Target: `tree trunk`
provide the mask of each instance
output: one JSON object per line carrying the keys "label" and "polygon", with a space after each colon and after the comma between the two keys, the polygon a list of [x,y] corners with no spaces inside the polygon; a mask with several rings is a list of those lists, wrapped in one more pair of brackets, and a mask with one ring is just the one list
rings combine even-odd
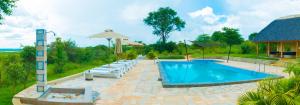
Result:
{"label": "tree trunk", "polygon": [[165,35],[162,35],[162,42],[165,46],[166,40],[166,39]]}
{"label": "tree trunk", "polygon": [[231,45],[229,45],[229,50],[227,59],[227,63],[228,63],[230,54],[231,52]]}
{"label": "tree trunk", "polygon": [[204,60],[204,46],[203,49],[202,56]]}

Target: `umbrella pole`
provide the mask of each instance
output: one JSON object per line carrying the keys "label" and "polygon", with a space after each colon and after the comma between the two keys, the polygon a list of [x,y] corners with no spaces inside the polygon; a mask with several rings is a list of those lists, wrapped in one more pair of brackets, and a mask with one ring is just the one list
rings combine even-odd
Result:
{"label": "umbrella pole", "polygon": [[[108,49],[108,56],[110,60],[110,42],[112,38],[107,38],[108,42],[108,47],[109,51]],[[110,68],[110,63],[108,65]]]}

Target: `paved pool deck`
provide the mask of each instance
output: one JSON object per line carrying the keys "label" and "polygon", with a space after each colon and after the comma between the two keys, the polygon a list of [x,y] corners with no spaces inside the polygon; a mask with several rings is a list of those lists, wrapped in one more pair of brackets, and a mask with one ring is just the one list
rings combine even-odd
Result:
{"label": "paved pool deck", "polygon": [[[159,75],[158,67],[153,60],[140,60],[138,64],[121,78],[120,79],[106,78],[96,78],[92,81],[85,81],[83,76],[81,76],[52,85],[54,87],[76,87],[74,88],[83,87],[92,87],[92,89],[100,93],[100,99],[96,100],[96,105],[233,105],[237,104],[237,100],[239,96],[247,91],[257,88],[257,82],[238,84],[217,86],[201,87],[179,88],[163,88],[161,82],[162,81],[158,81]],[[221,62],[223,64],[241,68],[244,68],[254,70],[258,70],[258,64],[247,63],[243,62],[230,61],[229,63]],[[287,74],[282,72],[283,68],[280,67],[266,66],[266,72],[280,75],[287,76]],[[261,68],[263,71],[263,66]]]}

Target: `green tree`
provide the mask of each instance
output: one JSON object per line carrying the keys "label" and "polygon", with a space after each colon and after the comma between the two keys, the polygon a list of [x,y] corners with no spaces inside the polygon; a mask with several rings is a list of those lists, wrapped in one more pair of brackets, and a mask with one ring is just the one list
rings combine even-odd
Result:
{"label": "green tree", "polygon": [[256,37],[258,33],[254,32],[256,33],[252,33],[248,36],[248,40],[253,41],[255,37]]}
{"label": "green tree", "polygon": [[255,52],[256,45],[252,42],[250,41],[246,41],[242,43],[240,47],[241,47],[242,54],[248,54],[252,52]]}
{"label": "green tree", "polygon": [[229,45],[229,49],[228,53],[227,62],[229,61],[229,57],[231,53],[231,49],[232,45],[241,44],[243,42],[243,38],[241,36],[238,31],[238,29],[228,28],[229,27],[224,27],[223,29],[224,39],[225,43]]}
{"label": "green tree", "polygon": [[75,62],[77,58],[76,59],[76,54],[75,49],[76,51],[77,46],[75,42],[76,41],[68,40],[63,42],[65,46],[65,50],[67,54],[68,58],[69,61],[74,62]]}
{"label": "green tree", "polygon": [[169,33],[176,30],[181,31],[181,29],[185,27],[185,23],[178,15],[177,17],[177,12],[172,9],[168,7],[164,7],[166,8],[159,8],[158,11],[151,12],[149,13],[147,18],[144,19],[144,23],[147,25],[152,26],[154,30],[153,29],[153,34],[159,36],[162,41],[162,42],[164,45],[169,37]]}
{"label": "green tree", "polygon": [[12,14],[12,10],[14,6],[15,8],[15,2],[18,0],[1,0],[0,3],[0,24],[1,24],[4,17],[4,15],[11,15]]}
{"label": "green tree", "polygon": [[55,48],[51,50],[54,50],[55,54],[54,59],[55,73],[62,73],[64,71],[64,67],[66,63],[68,58],[67,57],[66,51],[64,50],[65,48],[65,46],[61,39],[62,38],[56,38],[56,41],[54,42]]}
{"label": "green tree", "polygon": [[211,41],[211,37],[207,34],[201,34],[203,35],[199,35],[196,39],[197,43],[198,42],[206,43]]}
{"label": "green tree", "polygon": [[212,34],[211,39],[211,40],[219,42],[225,42],[225,37],[223,32],[219,31],[216,31]]}
{"label": "green tree", "polygon": [[35,70],[36,58],[36,48],[32,46],[25,46],[22,50],[20,54],[21,58],[22,58],[22,62],[24,65],[23,64],[24,68],[25,72],[24,71],[25,76],[23,84],[25,89],[26,85],[26,84],[29,78],[33,73],[34,75]]}

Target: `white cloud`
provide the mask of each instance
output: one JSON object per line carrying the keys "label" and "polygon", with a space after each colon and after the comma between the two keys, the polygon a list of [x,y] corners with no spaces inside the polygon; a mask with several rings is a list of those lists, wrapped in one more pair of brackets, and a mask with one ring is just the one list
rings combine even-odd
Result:
{"label": "white cloud", "polygon": [[203,8],[193,12],[188,13],[189,16],[194,19],[198,19],[198,18],[204,21],[205,23],[210,24],[216,24],[221,18],[225,18],[225,16],[221,15],[216,15],[214,12],[213,8],[206,6],[208,7]]}
{"label": "white cloud", "polygon": [[213,13],[213,9],[210,7],[205,7],[205,8],[189,13],[189,15],[193,18],[195,18],[201,16],[209,16],[216,15]]}
{"label": "white cloud", "polygon": [[[236,0],[226,0],[226,9],[226,14],[219,15],[215,14],[213,8],[209,7],[206,7],[193,12],[189,13],[189,16],[194,20],[188,24],[193,24],[191,32],[199,32],[212,34],[211,33],[217,30],[221,30],[222,27],[228,27],[239,28],[241,33],[245,39],[250,34],[254,32],[258,32],[261,30],[271,22],[276,19],[283,16],[295,14],[300,14],[300,7],[297,5],[300,4],[300,0],[263,0],[265,1],[257,0],[248,0],[244,1]],[[220,21],[221,18],[225,19],[225,21]]]}

